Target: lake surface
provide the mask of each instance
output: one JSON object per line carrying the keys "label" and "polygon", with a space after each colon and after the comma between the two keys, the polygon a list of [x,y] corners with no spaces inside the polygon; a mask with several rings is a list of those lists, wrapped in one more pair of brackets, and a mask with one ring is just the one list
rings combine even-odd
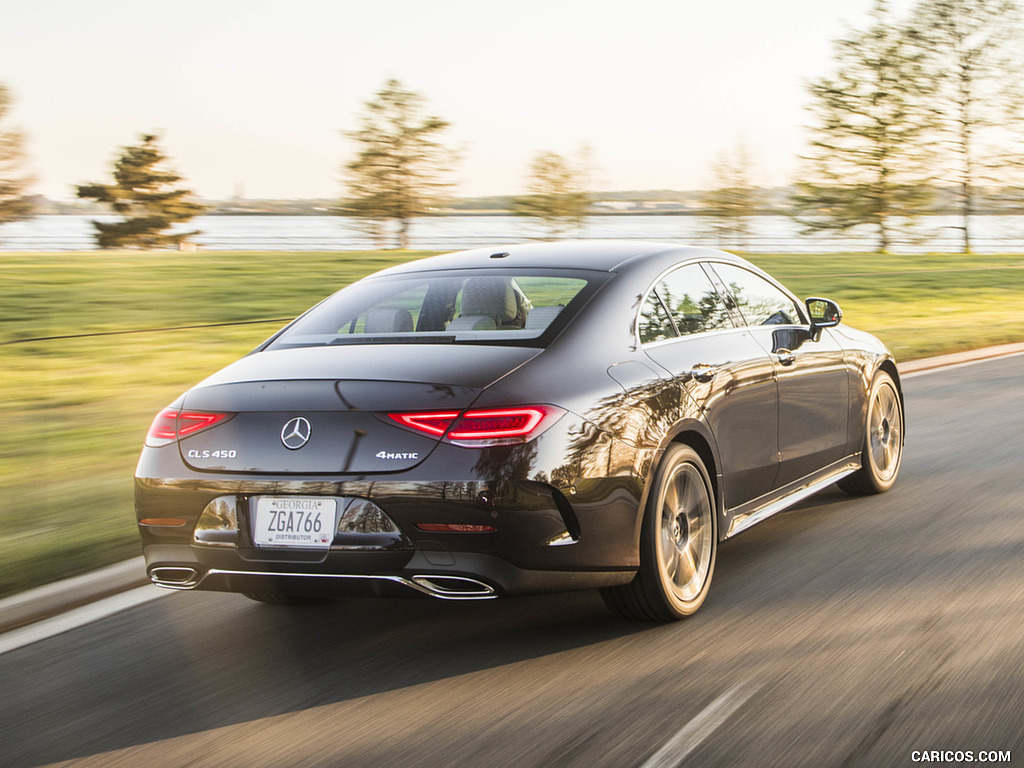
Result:
{"label": "lake surface", "polygon": [[[854,231],[847,235],[801,236],[798,225],[786,216],[753,216],[752,233],[747,243],[720,241],[710,234],[709,219],[691,215],[621,215],[591,216],[571,237],[599,239],[641,239],[712,246],[756,252],[830,252],[875,250],[875,239],[871,231]],[[203,250],[247,250],[336,251],[373,249],[378,245],[347,218],[332,216],[305,216],[221,215],[197,217],[181,230],[202,230],[193,240]],[[413,222],[411,248],[425,250],[449,250],[516,243],[534,239],[546,239],[543,229],[529,219],[506,215],[428,216]],[[55,251],[95,249],[91,220],[117,221],[117,216],[47,215],[27,221],[0,225],[0,251]],[[974,252],[1024,252],[1024,216],[978,216],[971,219]],[[912,238],[897,235],[893,252],[955,252],[960,250],[958,217],[935,216],[918,219]]]}

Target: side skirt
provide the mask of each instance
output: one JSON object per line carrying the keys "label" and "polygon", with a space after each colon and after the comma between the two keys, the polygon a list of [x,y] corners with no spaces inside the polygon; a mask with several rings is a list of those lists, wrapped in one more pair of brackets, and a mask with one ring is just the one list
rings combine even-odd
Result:
{"label": "side skirt", "polygon": [[729,538],[773,515],[786,509],[807,498],[859,469],[861,465],[860,454],[847,457],[819,471],[729,511],[731,519],[725,538]]}

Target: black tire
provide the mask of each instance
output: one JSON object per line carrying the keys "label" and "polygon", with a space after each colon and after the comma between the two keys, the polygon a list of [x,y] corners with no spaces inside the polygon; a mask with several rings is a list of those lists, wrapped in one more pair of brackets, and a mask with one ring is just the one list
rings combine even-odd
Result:
{"label": "black tire", "polygon": [[895,383],[890,374],[880,370],[875,376],[868,394],[865,421],[865,435],[862,449],[860,469],[839,481],[839,487],[851,495],[867,495],[881,493],[889,490],[895,482],[901,462],[904,434],[904,417],[902,401]]}
{"label": "black tire", "polygon": [[640,569],[630,584],[600,590],[608,608],[629,619],[639,621],[673,621],[692,615],[704,602],[712,580],[718,545],[714,497],[710,477],[699,455],[689,447],[681,444],[673,444],[666,451],[657,469],[643,519],[640,542]]}
{"label": "black tire", "polygon": [[329,602],[326,598],[321,598],[309,596],[292,595],[279,593],[249,593],[247,592],[243,595],[253,601],[274,605],[295,606],[320,605]]}

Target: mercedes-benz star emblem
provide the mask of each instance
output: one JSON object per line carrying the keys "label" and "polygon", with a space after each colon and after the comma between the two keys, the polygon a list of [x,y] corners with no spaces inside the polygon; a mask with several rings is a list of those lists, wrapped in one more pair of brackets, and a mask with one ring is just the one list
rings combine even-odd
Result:
{"label": "mercedes-benz star emblem", "polygon": [[284,446],[290,450],[296,450],[301,448],[309,441],[311,433],[311,423],[305,418],[299,416],[288,421],[284,426],[281,432],[281,440]]}

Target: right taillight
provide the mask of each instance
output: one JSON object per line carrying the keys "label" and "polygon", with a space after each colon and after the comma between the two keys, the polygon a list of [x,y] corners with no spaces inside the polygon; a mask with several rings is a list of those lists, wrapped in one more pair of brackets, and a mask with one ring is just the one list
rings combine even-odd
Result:
{"label": "right taillight", "polygon": [[145,444],[150,447],[158,447],[166,445],[224,422],[233,414],[183,410],[172,408],[166,408],[156,416],[146,436]]}
{"label": "right taillight", "polygon": [[462,412],[444,411],[393,413],[387,414],[391,419],[406,427],[459,446],[468,447],[484,447],[524,443],[537,437],[558,420],[564,413],[563,409],[546,404],[469,410]]}

